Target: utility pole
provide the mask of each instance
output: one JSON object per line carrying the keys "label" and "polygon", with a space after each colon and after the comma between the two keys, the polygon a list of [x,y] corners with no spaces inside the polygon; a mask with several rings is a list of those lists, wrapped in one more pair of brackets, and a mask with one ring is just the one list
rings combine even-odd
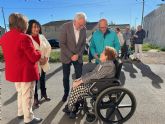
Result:
{"label": "utility pole", "polygon": [[145,1],[143,0],[142,5],[142,17],[141,22],[141,26],[143,26],[144,14],[144,7]]}
{"label": "utility pole", "polygon": [[2,6],[1,8],[3,17],[5,29],[5,32],[7,32],[6,23],[5,19],[4,10]]}

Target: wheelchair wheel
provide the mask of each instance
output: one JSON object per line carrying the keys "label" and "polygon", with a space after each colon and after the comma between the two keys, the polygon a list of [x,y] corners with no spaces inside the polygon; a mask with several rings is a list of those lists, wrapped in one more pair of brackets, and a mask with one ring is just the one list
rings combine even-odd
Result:
{"label": "wheelchair wheel", "polygon": [[126,121],[131,118],[135,111],[136,107],[136,100],[133,94],[128,90],[124,88],[118,87],[110,87],[112,88],[108,88],[101,92],[97,98],[96,102],[95,107],[96,116],[100,118],[103,122],[112,123],[122,123]]}
{"label": "wheelchair wheel", "polygon": [[86,115],[86,122],[90,124],[95,123],[97,119],[98,118],[94,115],[96,114],[90,113]]}

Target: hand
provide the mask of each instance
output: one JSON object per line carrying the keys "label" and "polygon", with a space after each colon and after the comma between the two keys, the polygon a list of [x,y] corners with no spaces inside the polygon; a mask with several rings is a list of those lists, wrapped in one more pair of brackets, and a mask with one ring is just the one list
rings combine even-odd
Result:
{"label": "hand", "polygon": [[135,38],[138,38],[138,35],[134,35]]}
{"label": "hand", "polygon": [[71,59],[73,61],[77,61],[78,59],[78,55],[76,54],[72,56]]}
{"label": "hand", "polygon": [[79,86],[82,82],[82,80],[77,80],[79,81],[74,81],[73,84],[73,89],[74,89]]}
{"label": "hand", "polygon": [[46,57],[42,58],[40,58],[39,63],[40,61],[40,65],[45,65],[48,60],[48,58]]}
{"label": "hand", "polygon": [[98,54],[95,54],[94,57],[95,59],[99,59]]}

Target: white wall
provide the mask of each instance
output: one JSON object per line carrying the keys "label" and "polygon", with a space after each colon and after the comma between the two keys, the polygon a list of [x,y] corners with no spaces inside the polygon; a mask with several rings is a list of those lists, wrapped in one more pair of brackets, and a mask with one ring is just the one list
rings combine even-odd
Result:
{"label": "white wall", "polygon": [[[145,27],[143,27],[146,32],[146,37],[145,41],[150,42],[159,46],[164,47],[165,47],[165,5],[164,5],[160,7],[149,14],[144,18],[144,22],[143,26]],[[147,31],[148,33],[148,38],[147,35]]]}

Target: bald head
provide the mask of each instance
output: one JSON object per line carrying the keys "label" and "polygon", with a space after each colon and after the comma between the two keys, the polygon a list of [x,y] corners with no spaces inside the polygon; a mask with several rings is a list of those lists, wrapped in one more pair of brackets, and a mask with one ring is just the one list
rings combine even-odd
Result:
{"label": "bald head", "polygon": [[99,26],[100,32],[101,30],[104,34],[105,33],[108,27],[108,21],[106,19],[103,19],[99,20]]}

